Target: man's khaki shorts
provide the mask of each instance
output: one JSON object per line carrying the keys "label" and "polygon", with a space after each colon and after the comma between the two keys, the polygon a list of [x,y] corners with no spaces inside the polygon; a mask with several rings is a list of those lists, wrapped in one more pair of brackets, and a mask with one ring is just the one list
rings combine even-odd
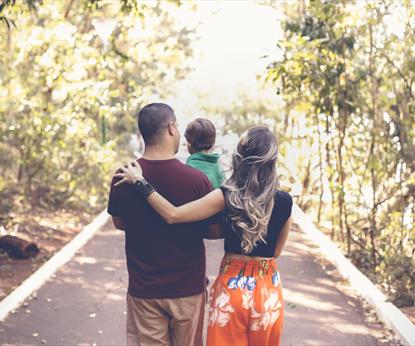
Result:
{"label": "man's khaki shorts", "polygon": [[203,345],[202,339],[205,304],[205,292],[198,295],[180,298],[158,299],[147,299],[135,298],[127,293],[127,344],[130,346],[166,345],[181,346],[199,346]]}

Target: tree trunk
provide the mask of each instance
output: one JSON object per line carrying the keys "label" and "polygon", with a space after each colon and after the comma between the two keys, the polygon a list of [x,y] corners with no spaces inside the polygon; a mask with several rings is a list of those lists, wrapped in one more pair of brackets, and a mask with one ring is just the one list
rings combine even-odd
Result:
{"label": "tree trunk", "polygon": [[[334,199],[335,197],[334,190],[332,186],[333,176],[333,171],[331,168],[330,144],[330,140],[328,139],[326,145],[326,168],[329,169],[329,174],[328,178],[330,183],[329,184],[330,191],[331,197],[331,228],[332,226],[331,235],[331,239],[334,239],[335,235],[335,222],[333,213],[335,209]],[[326,134],[328,138],[329,138],[330,127],[329,116],[330,115],[326,114]]]}
{"label": "tree trunk", "polygon": [[11,257],[17,258],[21,258],[25,259],[27,258],[36,257],[39,252],[39,248],[35,243],[26,241],[26,240],[11,235],[8,235],[0,237],[0,248],[7,252]]}
{"label": "tree trunk", "polygon": [[[372,118],[372,127],[371,136],[370,157],[373,161],[375,157],[377,138],[377,131],[378,127],[377,116],[377,83],[374,71],[374,66],[375,66],[373,49],[374,49],[372,24],[369,24],[370,45],[369,58],[369,72],[371,80],[371,105],[369,113]],[[376,251],[377,253],[376,244],[376,238],[378,233],[376,220],[377,208],[377,187],[378,187],[375,169],[371,163],[370,167],[372,190],[372,206],[370,216],[370,233],[371,251],[373,270],[374,274],[376,271],[377,264]]]}
{"label": "tree trunk", "polygon": [[318,143],[319,163],[319,178],[320,190],[319,199],[318,212],[317,221],[319,225],[321,220],[322,200],[324,192],[323,179],[323,168],[322,149],[320,123],[319,118],[319,114],[317,114],[317,123],[318,139]]}

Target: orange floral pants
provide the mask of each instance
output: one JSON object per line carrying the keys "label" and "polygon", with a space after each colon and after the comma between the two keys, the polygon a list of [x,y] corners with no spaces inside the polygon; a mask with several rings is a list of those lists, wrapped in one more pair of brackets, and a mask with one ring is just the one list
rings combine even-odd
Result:
{"label": "orange floral pants", "polygon": [[279,345],[283,322],[283,305],[282,288],[279,271],[274,259],[245,261],[232,259],[225,257],[222,261],[220,272],[211,289],[207,341],[207,346],[232,345],[262,345]]}

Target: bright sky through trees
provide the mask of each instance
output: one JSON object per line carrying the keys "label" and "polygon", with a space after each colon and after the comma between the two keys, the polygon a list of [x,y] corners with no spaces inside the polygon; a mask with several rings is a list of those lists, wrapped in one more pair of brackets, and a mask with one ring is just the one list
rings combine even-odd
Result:
{"label": "bright sky through trees", "polygon": [[194,53],[193,63],[194,71],[184,80],[178,83],[176,95],[172,96],[169,102],[175,106],[177,113],[184,116],[183,123],[187,122],[189,117],[193,117],[201,105],[201,98],[204,98],[202,102],[226,105],[233,101],[237,96],[239,92],[247,92],[258,93],[257,84],[257,76],[263,73],[270,59],[260,58],[271,53],[281,35],[278,19],[280,12],[274,8],[251,1],[230,1],[218,2],[208,1],[197,3],[197,9],[195,13],[189,12],[182,12],[179,20],[186,25],[198,25],[197,35],[198,39],[193,43]]}

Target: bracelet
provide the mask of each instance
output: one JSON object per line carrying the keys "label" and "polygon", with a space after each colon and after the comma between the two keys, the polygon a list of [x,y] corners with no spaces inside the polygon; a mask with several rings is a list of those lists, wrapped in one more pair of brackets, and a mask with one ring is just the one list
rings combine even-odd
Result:
{"label": "bracelet", "polygon": [[144,179],[140,180],[139,180],[134,183],[134,187],[140,196],[146,199],[149,195],[156,191],[156,190],[149,182]]}

